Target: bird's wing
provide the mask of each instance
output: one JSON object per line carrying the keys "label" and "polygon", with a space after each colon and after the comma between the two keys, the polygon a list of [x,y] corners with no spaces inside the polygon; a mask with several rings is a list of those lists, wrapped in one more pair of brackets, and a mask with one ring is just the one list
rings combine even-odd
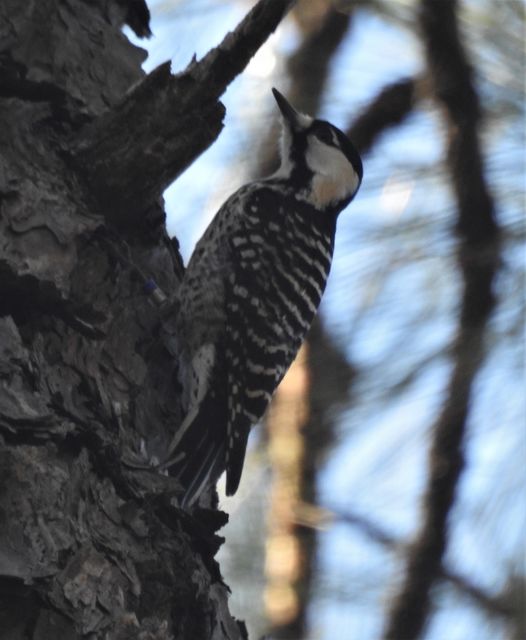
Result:
{"label": "bird's wing", "polygon": [[296,327],[287,310],[289,302],[283,294],[280,279],[286,266],[283,262],[283,253],[275,238],[269,239],[268,219],[262,222],[260,218],[246,216],[240,229],[231,236],[230,243],[233,271],[227,284],[225,297],[227,324],[225,334],[224,354],[227,376],[227,437],[225,455],[227,479],[226,486],[227,495],[233,495],[238,487],[243,466],[248,436],[251,426],[258,422],[265,412],[274,391],[290,365],[301,343],[304,332],[301,327]]}
{"label": "bird's wing", "polygon": [[203,368],[209,367],[209,372],[203,380],[205,390],[201,397],[191,407],[170,443],[167,456],[159,466],[163,469],[170,469],[172,475],[178,478],[184,490],[180,498],[181,507],[191,506],[199,497],[204,488],[215,484],[225,467],[225,444],[226,440],[225,425],[227,421],[226,409],[227,403],[226,397],[227,393],[225,368],[220,349],[217,358],[215,345],[204,345],[202,352],[206,351],[206,359],[211,362],[203,364]]}

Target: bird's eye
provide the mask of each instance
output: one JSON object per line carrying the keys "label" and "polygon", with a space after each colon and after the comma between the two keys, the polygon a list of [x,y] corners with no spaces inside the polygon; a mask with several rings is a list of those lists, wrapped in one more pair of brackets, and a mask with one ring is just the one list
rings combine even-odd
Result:
{"label": "bird's eye", "polygon": [[326,128],[319,128],[316,132],[316,136],[318,139],[326,144],[332,144],[332,136],[330,130]]}
{"label": "bird's eye", "polygon": [[322,142],[328,145],[337,147],[339,146],[337,137],[334,133],[330,127],[324,126],[325,127],[320,127],[316,129],[315,134],[318,139]]}

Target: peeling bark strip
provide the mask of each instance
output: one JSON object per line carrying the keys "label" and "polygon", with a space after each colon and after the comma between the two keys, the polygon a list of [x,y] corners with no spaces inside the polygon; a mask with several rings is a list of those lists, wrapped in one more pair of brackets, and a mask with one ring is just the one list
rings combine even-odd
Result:
{"label": "peeling bark strip", "polygon": [[[132,472],[122,464],[122,457],[146,440],[149,450],[161,455],[181,419],[181,406],[176,378],[178,353],[172,327],[178,302],[161,313],[144,292],[137,271],[153,279],[165,292],[176,292],[182,276],[177,248],[159,221],[164,214],[155,200],[163,186],[216,137],[223,110],[216,98],[240,69],[232,62],[229,76],[199,76],[221,64],[221,55],[248,59],[293,2],[260,1],[243,28],[230,36],[231,47],[212,55],[209,67],[194,62],[182,76],[172,76],[165,64],[145,79],[140,67],[145,53],[122,36],[121,27],[127,21],[138,34],[149,34],[148,12],[143,0],[40,0],[36,2],[0,0],[0,640],[79,640],[87,635],[94,640],[242,640],[247,632],[229,613],[227,590],[214,557],[223,539],[216,535],[227,517],[214,509],[198,511],[191,516],[173,507],[170,499],[180,489],[173,478],[148,471]],[[118,213],[139,210],[148,213],[114,233],[99,211],[105,207]],[[72,140],[81,160],[92,163],[88,190],[70,162]],[[178,91],[178,118],[173,119],[174,86]]]}
{"label": "peeling bark strip", "polygon": [[71,141],[71,151],[76,165],[86,179],[89,186],[97,190],[97,199],[105,214],[114,219],[139,214],[161,195],[163,190],[175,179],[206,149],[215,141],[223,126],[224,107],[218,100],[229,84],[243,70],[262,44],[277,27],[296,0],[260,0],[233,32],[228,34],[220,45],[211,51],[200,61],[192,61],[186,70],[176,75],[171,75],[169,62],[160,65],[115,107],[79,132]]}
{"label": "peeling bark strip", "polygon": [[457,6],[455,0],[422,0],[421,25],[437,99],[445,109],[449,130],[448,163],[458,205],[458,221],[457,228],[459,243],[458,259],[464,283],[460,320],[453,352],[454,366],[443,409],[435,424],[430,455],[430,474],[423,507],[423,526],[409,555],[405,579],[401,589],[394,601],[385,636],[386,640],[412,640],[418,638],[424,628],[431,606],[431,587],[440,574],[443,556],[447,546],[448,520],[455,498],[458,484],[464,465],[464,438],[470,405],[472,385],[484,356],[485,329],[494,305],[492,286],[499,262],[498,229],[494,215],[492,200],[484,180],[483,163],[478,140],[480,109],[472,78],[472,73],[460,37],[456,14]]}

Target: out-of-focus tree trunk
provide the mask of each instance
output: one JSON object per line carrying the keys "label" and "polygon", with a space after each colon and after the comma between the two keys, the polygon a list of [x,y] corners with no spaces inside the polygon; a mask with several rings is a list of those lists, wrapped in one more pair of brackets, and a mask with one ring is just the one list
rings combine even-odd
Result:
{"label": "out-of-focus tree trunk", "polygon": [[421,636],[432,608],[431,589],[440,572],[448,540],[448,522],[456,497],[458,484],[464,468],[464,441],[467,427],[474,381],[485,355],[485,331],[494,306],[493,285],[499,262],[499,231],[495,218],[492,199],[486,184],[483,167],[484,163],[479,144],[480,107],[457,19],[457,0],[421,0],[421,24],[431,78],[437,100],[443,108],[448,130],[448,166],[457,204],[458,264],[463,283],[458,327],[453,346],[453,368],[443,405],[433,428],[429,462],[428,482],[423,503],[421,529],[409,554],[404,581],[394,601],[385,632],[385,640],[415,639]]}
{"label": "out-of-focus tree trunk", "polygon": [[[266,545],[267,559],[267,582],[265,601],[272,637],[295,640],[308,636],[308,612],[312,590],[312,579],[316,569],[317,533],[318,473],[328,452],[335,444],[334,409],[348,400],[353,371],[347,360],[331,340],[318,317],[308,335],[305,347],[278,390],[266,423],[273,476]],[[293,14],[304,31],[304,40],[288,61],[286,68],[290,75],[289,97],[295,106],[306,113],[316,115],[319,109],[332,60],[352,24],[352,12],[345,14],[330,9],[328,3],[319,2],[314,5],[301,4]],[[415,79],[407,79],[386,87],[353,122],[347,133],[362,153],[366,153],[384,131],[401,123],[412,110],[415,100]],[[264,175],[277,165],[276,150],[264,145],[257,173]]]}
{"label": "out-of-focus tree trunk", "polygon": [[[304,347],[280,386],[266,422],[271,465],[273,474],[266,544],[266,581],[265,596],[266,612],[272,637],[295,640],[308,636],[307,617],[316,562],[317,530],[302,521],[303,504],[317,503],[317,476],[321,460],[333,439],[333,425],[327,414],[330,408],[346,399],[350,379],[349,366],[334,347],[317,319]],[[318,112],[333,57],[351,27],[351,18],[331,8],[330,2],[321,1],[314,3],[300,3],[293,14],[303,35],[303,41],[286,63],[290,80],[287,95],[296,108],[313,116]],[[269,174],[278,164],[276,148],[263,144],[256,172],[261,175]],[[332,385],[319,373],[333,365],[336,357],[339,384]],[[278,123],[274,122],[274,137],[278,138]]]}
{"label": "out-of-focus tree trunk", "polygon": [[127,467],[122,460],[142,448],[161,457],[181,418],[177,379],[177,348],[172,329],[177,311],[176,290],[183,274],[177,244],[166,235],[161,190],[218,137],[224,109],[217,99],[283,17],[293,0],[261,0],[222,45],[175,77],[166,63],[145,78],[140,66],[146,54],[126,40],[120,29],[126,21],[139,36],[149,35],[149,14],[143,0],[84,1],[23,3],[5,0],[0,7],[0,638],[19,639],[131,638],[207,640],[246,637],[245,629],[228,612],[227,595],[214,555],[222,541],[215,533],[225,522],[225,516],[213,508],[188,515],[170,502],[179,488],[171,477]]}

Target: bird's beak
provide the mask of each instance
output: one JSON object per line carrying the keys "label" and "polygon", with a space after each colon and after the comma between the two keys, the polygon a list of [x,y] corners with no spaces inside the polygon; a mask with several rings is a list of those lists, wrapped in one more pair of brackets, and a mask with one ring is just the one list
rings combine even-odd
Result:
{"label": "bird's beak", "polygon": [[293,130],[297,131],[304,128],[309,125],[312,121],[310,117],[300,113],[294,109],[281,93],[274,88],[271,88],[276,101],[284,119]]}

